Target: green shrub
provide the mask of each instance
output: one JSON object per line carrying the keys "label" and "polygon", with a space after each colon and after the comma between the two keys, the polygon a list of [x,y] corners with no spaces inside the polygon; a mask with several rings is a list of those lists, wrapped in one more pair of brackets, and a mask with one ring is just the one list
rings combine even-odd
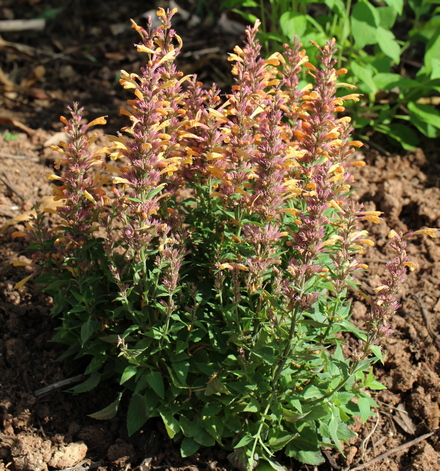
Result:
{"label": "green shrub", "polygon": [[[339,51],[337,55],[339,66],[349,68],[348,82],[357,86],[366,97],[361,103],[349,106],[349,111],[362,138],[368,140],[367,131],[372,129],[385,135],[393,142],[409,150],[420,144],[419,134],[429,138],[440,138],[440,114],[438,110],[438,94],[440,90],[440,7],[436,1],[414,0],[406,2],[402,0],[388,0],[384,2],[328,0],[317,2],[310,0],[227,0],[222,2],[222,8],[231,8],[250,22],[254,22],[257,16],[261,18],[263,26],[259,37],[268,51],[277,49],[283,42],[292,41],[295,36],[305,45],[308,54],[315,55],[310,40],[323,44],[327,38],[334,37]],[[408,77],[407,69],[418,69],[413,77]]]}

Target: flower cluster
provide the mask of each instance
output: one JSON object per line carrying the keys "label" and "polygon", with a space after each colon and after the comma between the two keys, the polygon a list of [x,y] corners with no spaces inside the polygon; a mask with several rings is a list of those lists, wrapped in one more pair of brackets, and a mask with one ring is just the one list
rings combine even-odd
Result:
{"label": "flower cluster", "polygon": [[372,299],[368,298],[371,304],[371,308],[366,319],[369,325],[371,331],[376,333],[375,338],[377,340],[392,333],[390,322],[393,314],[397,311],[400,306],[396,296],[400,287],[405,279],[408,269],[412,271],[415,269],[414,263],[410,261],[406,251],[407,243],[406,239],[416,235],[428,235],[431,237],[436,237],[437,229],[422,229],[417,231],[404,234],[392,230],[388,236],[391,240],[389,245],[395,253],[395,257],[387,262],[387,269],[389,276],[381,280],[381,285],[375,288],[377,296]]}

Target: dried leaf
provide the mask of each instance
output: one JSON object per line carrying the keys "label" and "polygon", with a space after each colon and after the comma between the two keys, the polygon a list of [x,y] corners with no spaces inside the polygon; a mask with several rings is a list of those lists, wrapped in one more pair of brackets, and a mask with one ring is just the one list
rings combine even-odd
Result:
{"label": "dried leaf", "polygon": [[411,435],[414,435],[416,431],[416,427],[415,425],[409,416],[407,411],[406,411],[405,407],[402,403],[397,406],[396,413],[393,418],[398,425],[407,433]]}

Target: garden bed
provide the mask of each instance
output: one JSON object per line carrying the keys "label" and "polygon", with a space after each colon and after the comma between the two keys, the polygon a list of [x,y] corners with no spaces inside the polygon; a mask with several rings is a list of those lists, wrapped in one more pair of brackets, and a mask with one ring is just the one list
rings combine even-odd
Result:
{"label": "garden bed", "polygon": [[[134,11],[137,2],[127,2],[117,11],[107,2],[106,6],[86,13],[76,10],[65,33],[58,32],[59,24],[46,34],[31,32],[8,35],[9,46],[4,46],[9,60],[17,60],[15,79],[10,83],[0,77],[0,225],[0,459],[0,470],[32,471],[73,467],[77,470],[93,469],[110,470],[122,469],[217,470],[230,469],[225,452],[216,448],[204,450],[185,460],[157,421],[148,422],[142,431],[128,438],[123,413],[108,421],[97,421],[87,416],[109,403],[117,393],[109,384],[82,395],[64,393],[65,387],[54,387],[49,393],[41,393],[41,389],[80,374],[82,365],[72,360],[54,361],[64,350],[50,341],[57,323],[48,315],[52,301],[30,283],[20,292],[13,286],[28,274],[25,267],[12,267],[12,260],[25,261],[30,255],[23,240],[11,238],[11,233],[24,227],[17,217],[28,212],[41,198],[50,195],[50,187],[44,175],[52,169],[54,155],[50,148],[50,140],[62,127],[58,120],[66,104],[79,100],[88,107],[89,118],[108,113],[111,128],[118,129],[122,123],[117,113],[125,98],[114,79],[117,69],[137,70],[139,57],[129,46],[136,40],[134,33],[123,28],[130,16],[138,19],[142,11]],[[384,341],[385,365],[375,365],[376,377],[389,389],[370,393],[381,407],[366,424],[357,423],[353,429],[359,434],[345,446],[345,458],[334,450],[326,450],[327,462],[318,469],[355,469],[386,452],[391,452],[363,470],[440,470],[438,429],[440,418],[440,240],[424,237],[411,240],[407,252],[418,267],[408,277],[401,289],[401,307],[392,321],[393,335]],[[388,256],[386,237],[390,229],[405,231],[440,226],[440,160],[438,143],[430,141],[424,148],[409,152],[397,151],[381,141],[381,150],[365,146],[356,158],[366,160],[367,166],[357,171],[356,195],[369,210],[384,211],[383,223],[368,227],[378,244],[366,252],[365,260],[371,268],[369,284],[378,285]],[[229,70],[224,60],[225,40],[221,33],[210,34],[201,25],[199,33],[189,32],[184,40],[192,52],[183,63],[187,73],[198,72],[208,80],[212,80],[211,66],[220,74],[213,78],[220,82],[222,69]],[[12,9],[17,18],[27,5],[42,9],[41,2],[23,2],[16,8],[7,0],[3,10]],[[354,299],[354,320],[361,323],[366,309],[361,299]],[[313,468],[292,463],[281,457],[282,463],[290,470]],[[24,52],[11,44],[26,44],[37,50]],[[228,36],[229,50],[238,41],[237,37]],[[59,51],[62,44],[65,57],[53,58]],[[70,54],[67,46],[76,43]]]}

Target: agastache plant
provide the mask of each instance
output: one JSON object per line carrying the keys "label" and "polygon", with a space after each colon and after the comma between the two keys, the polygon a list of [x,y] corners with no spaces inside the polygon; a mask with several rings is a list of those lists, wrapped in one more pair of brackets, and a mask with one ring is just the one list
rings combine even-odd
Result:
{"label": "agastache plant", "polygon": [[[240,470],[283,469],[279,452],[313,466],[322,463],[321,446],[334,446],[343,452],[343,442],[356,435],[349,428],[357,414],[366,422],[376,404],[364,390],[383,388],[371,375],[371,365],[382,357],[377,342],[389,332],[389,322],[398,307],[396,292],[411,265],[405,251],[405,238],[413,234],[391,234],[396,257],[388,265],[389,275],[376,290],[377,297],[364,296],[371,305],[362,330],[351,323],[349,289],[358,290],[355,273],[368,267],[359,259],[365,245],[373,245],[360,221],[379,222],[380,212],[366,211],[350,197],[351,166],[363,164],[352,159],[352,152],[362,144],[350,140],[350,118],[336,114],[344,111],[343,101],[359,98],[356,94],[337,97],[338,77],[347,71],[336,68],[335,45],[332,40],[319,48],[319,65],[312,65],[298,42],[264,60],[257,40],[258,24],[248,29],[244,48],[236,47],[230,56],[235,83],[225,97],[215,85],[205,89],[195,76],[183,76],[174,63],[183,42],[170,26],[174,11],[159,9],[160,26],[143,28],[132,22],[141,39],[136,49],[148,57],[139,74],[121,72],[121,85],[135,94],[122,112],[130,121],[106,148],[91,152],[90,126],[104,123],[104,117],[83,125],[82,110],[75,104],[65,125],[69,141],[54,148],[63,154],[56,167],[62,172],[49,178],[60,182],[54,189],[59,225],[48,228],[43,207],[25,234],[31,241],[40,284],[55,298],[54,315],[62,320],[55,339],[70,346],[66,353],[89,359],[85,382],[71,390],[80,393],[96,387],[102,380],[112,378],[119,392],[107,408],[90,415],[98,420],[115,416],[121,401],[128,400],[127,427],[132,435],[152,417],[160,417],[170,438],[179,442],[183,457],[194,454],[200,447],[218,445],[228,450],[231,463]],[[299,88],[299,73],[306,67],[314,83]],[[342,349],[348,338],[357,346],[353,349]],[[436,236],[433,228],[414,232]]]}

